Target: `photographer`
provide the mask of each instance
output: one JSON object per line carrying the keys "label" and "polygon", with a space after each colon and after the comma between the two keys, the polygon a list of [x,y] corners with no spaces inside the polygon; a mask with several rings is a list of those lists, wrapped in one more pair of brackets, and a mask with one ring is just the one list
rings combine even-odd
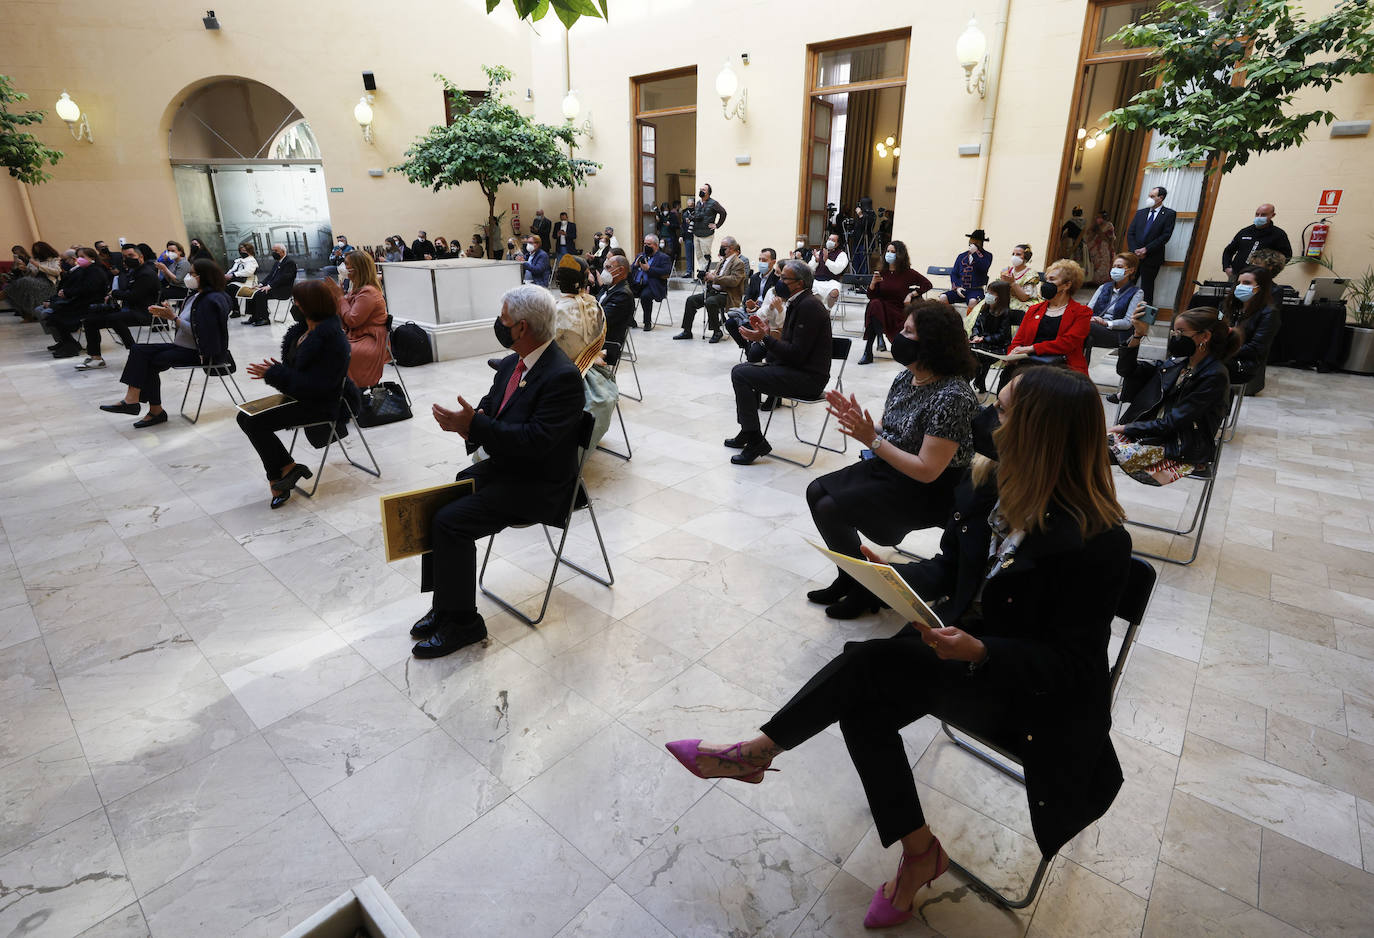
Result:
{"label": "photographer", "polygon": [[671,259],[659,249],[660,245],[657,235],[645,234],[642,252],[633,261],[632,287],[639,297],[643,319],[643,329],[647,332],[652,330],[653,304],[666,297],[668,281],[671,270]]}
{"label": "photographer", "polygon": [[722,256],[716,272],[704,274],[706,289],[705,294],[696,294],[686,301],[681,333],[672,338],[676,340],[692,338],[692,326],[696,312],[704,305],[707,309],[708,323],[712,331],[710,343],[715,344],[722,339],[721,319],[726,309],[742,305],[743,292],[749,276],[749,269],[741,254],[739,243],[732,236],[724,236],[721,245]]}

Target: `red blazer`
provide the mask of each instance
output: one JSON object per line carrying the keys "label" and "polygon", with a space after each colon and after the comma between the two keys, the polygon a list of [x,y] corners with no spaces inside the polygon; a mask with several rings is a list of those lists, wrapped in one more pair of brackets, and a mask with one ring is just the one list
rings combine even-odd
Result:
{"label": "red blazer", "polygon": [[1033,345],[1035,355],[1066,355],[1067,366],[1084,374],[1088,374],[1088,367],[1083,350],[1089,334],[1092,308],[1071,299],[1063,312],[1058,335],[1054,339],[1036,344],[1033,340],[1048,306],[1048,302],[1041,302],[1029,307],[1008,348]]}

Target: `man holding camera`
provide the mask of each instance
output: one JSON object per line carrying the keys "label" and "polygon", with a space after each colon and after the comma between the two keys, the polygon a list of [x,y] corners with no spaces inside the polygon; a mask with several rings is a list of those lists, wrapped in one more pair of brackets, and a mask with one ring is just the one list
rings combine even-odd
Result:
{"label": "man holding camera", "polygon": [[726,210],[712,196],[712,187],[704,182],[698,191],[698,199],[692,213],[692,226],[694,238],[695,262],[697,273],[704,277],[711,263],[711,250],[716,229],[725,222],[727,215]]}
{"label": "man holding camera", "polygon": [[[721,245],[721,259],[716,272],[704,274],[706,286],[705,293],[693,295],[686,301],[681,333],[674,336],[675,340],[692,338],[692,326],[697,310],[705,305],[712,334],[709,341],[713,344],[719,342],[723,336],[721,328],[721,318],[726,309],[742,305],[743,292],[749,277],[749,267],[741,256],[740,245],[732,236],[724,236]],[[702,260],[702,271],[706,270],[706,261]]]}

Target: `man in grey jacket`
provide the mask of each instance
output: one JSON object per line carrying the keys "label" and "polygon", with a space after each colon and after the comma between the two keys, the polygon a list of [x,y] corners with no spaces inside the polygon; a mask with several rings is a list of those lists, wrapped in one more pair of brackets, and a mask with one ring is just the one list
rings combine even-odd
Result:
{"label": "man in grey jacket", "polygon": [[719,226],[724,224],[727,214],[722,205],[713,198],[712,187],[704,182],[699,189],[696,205],[692,212],[692,227],[694,239],[695,268],[703,277],[710,265],[712,258],[711,251],[715,233]]}

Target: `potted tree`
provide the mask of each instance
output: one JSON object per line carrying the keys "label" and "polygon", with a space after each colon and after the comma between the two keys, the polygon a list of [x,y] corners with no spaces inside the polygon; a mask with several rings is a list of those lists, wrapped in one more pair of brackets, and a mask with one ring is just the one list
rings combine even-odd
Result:
{"label": "potted tree", "polygon": [[1352,320],[1345,327],[1347,338],[1344,346],[1347,350],[1341,365],[1342,370],[1359,374],[1374,374],[1374,267],[1369,267],[1362,276],[1348,280],[1345,296],[1350,305]]}

